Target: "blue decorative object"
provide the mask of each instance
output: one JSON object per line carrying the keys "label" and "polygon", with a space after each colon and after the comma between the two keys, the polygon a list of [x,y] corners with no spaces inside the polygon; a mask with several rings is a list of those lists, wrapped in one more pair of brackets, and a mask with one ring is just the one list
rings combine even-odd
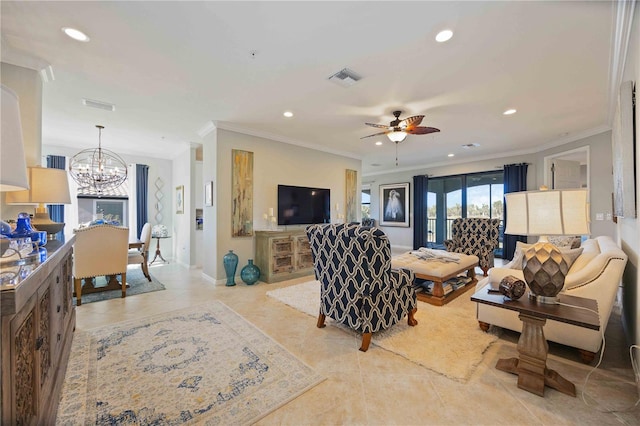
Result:
{"label": "blue decorative object", "polygon": [[16,229],[10,234],[10,238],[31,237],[32,242],[36,243],[40,246],[46,245],[47,241],[47,235],[46,231],[38,231],[34,229],[31,225],[30,217],[28,213],[19,213],[17,221]]}
{"label": "blue decorative object", "polygon": [[235,279],[235,273],[237,268],[238,262],[238,256],[232,251],[234,250],[229,250],[229,252],[223,256],[223,263],[225,270],[227,278],[226,286],[236,286]]}
{"label": "blue decorative object", "polygon": [[244,282],[248,285],[252,285],[256,283],[259,279],[260,275],[260,269],[253,263],[253,259],[249,259],[248,264],[243,267],[241,271],[241,277]]}

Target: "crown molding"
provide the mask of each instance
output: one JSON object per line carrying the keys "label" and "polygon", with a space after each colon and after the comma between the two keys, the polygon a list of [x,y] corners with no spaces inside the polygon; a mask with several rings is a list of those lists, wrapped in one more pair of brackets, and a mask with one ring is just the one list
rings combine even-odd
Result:
{"label": "crown molding", "polygon": [[268,139],[279,142],[302,147],[354,159],[358,160],[362,160],[362,156],[350,152],[332,149],[320,145],[308,143],[278,135],[246,128],[226,122],[216,122],[215,125],[218,129],[222,129],[252,136]]}
{"label": "crown molding", "polygon": [[572,134],[562,138],[551,141],[542,145],[536,145],[529,149],[524,149],[505,152],[499,155],[493,154],[489,154],[481,156],[474,156],[473,158],[438,162],[425,164],[418,167],[414,166],[410,166],[391,170],[388,169],[370,173],[362,172],[362,177],[378,176],[410,171],[423,172],[426,168],[430,168],[448,166],[471,163],[479,161],[492,160],[498,160],[502,158],[507,158],[522,155],[536,154],[552,148],[560,146],[595,135],[610,131],[611,127],[607,125],[602,125],[590,129]]}
{"label": "crown molding", "polygon": [[617,0],[615,3],[615,13],[613,27],[609,76],[609,84],[608,123],[612,124],[618,98],[619,87],[622,82],[628,48],[632,27],[635,4],[635,0],[630,1],[626,0]]}
{"label": "crown molding", "polygon": [[209,134],[215,130],[217,129],[216,123],[213,121],[208,121],[204,126],[197,131],[197,134],[201,137],[199,138],[204,138]]}

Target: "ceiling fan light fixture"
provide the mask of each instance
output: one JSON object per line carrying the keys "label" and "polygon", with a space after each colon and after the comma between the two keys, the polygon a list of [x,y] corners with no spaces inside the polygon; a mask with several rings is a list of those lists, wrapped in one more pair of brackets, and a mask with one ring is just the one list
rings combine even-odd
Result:
{"label": "ceiling fan light fixture", "polygon": [[404,141],[407,135],[408,134],[404,131],[395,131],[388,133],[387,136],[392,142],[398,143]]}

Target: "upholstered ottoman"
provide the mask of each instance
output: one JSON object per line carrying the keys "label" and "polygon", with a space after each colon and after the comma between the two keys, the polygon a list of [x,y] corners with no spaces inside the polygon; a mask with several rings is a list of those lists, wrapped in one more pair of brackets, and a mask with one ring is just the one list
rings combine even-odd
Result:
{"label": "upholstered ottoman", "polygon": [[[479,260],[477,256],[458,253],[444,252],[442,254],[449,258],[457,258],[457,262],[449,261],[443,261],[436,258],[423,259],[409,252],[396,256],[392,257],[392,268],[405,268],[413,271],[416,278],[433,281],[433,287],[431,293],[423,292],[417,293],[417,299],[437,306],[441,306],[449,302],[476,285],[477,281],[475,277],[475,267],[478,266]],[[445,291],[446,282],[453,279],[466,272],[466,277],[470,278],[465,284],[454,289]]]}

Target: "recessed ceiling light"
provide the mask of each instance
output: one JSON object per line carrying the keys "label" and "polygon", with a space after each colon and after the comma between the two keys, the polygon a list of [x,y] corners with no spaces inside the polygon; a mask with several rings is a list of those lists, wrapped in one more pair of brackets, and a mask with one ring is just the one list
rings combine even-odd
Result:
{"label": "recessed ceiling light", "polygon": [[509,109],[505,111],[504,110],[503,115],[511,115],[516,113],[518,111],[515,109]]}
{"label": "recessed ceiling light", "polygon": [[383,144],[383,142],[379,141],[378,141],[374,144],[379,146]]}
{"label": "recessed ceiling light", "polygon": [[450,30],[443,30],[437,34],[435,38],[437,42],[445,42],[452,38],[453,34],[454,33]]}
{"label": "recessed ceiling light", "polygon": [[451,153],[447,155],[449,156],[447,157],[453,157],[456,155],[452,153]]}
{"label": "recessed ceiling light", "polygon": [[88,42],[90,39],[86,34],[79,30],[73,28],[67,27],[63,27],[62,30],[66,35],[75,40],[83,42]]}
{"label": "recessed ceiling light", "polygon": [[290,111],[286,111],[282,114],[286,117],[289,118],[293,117],[293,113]]}

